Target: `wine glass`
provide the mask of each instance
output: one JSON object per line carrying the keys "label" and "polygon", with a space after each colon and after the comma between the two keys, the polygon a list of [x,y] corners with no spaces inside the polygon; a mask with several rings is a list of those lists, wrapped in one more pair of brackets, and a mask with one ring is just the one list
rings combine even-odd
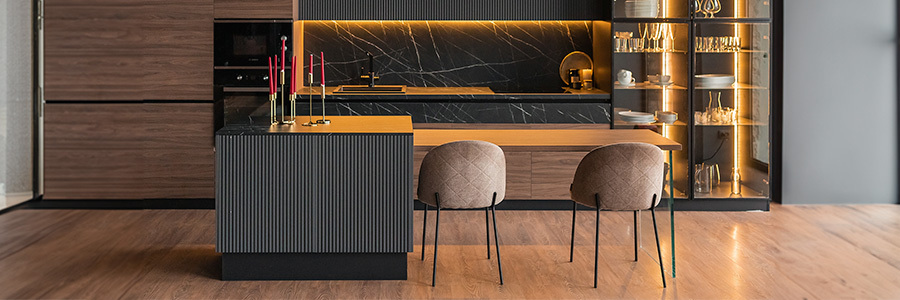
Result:
{"label": "wine glass", "polygon": [[696,16],[696,14],[701,12],[701,7],[700,0],[693,0],[694,15],[695,14]]}
{"label": "wine glass", "polygon": [[719,0],[709,0],[711,4],[712,4],[710,9],[709,10],[710,14],[710,18],[713,18],[715,14],[721,11],[721,4]]}

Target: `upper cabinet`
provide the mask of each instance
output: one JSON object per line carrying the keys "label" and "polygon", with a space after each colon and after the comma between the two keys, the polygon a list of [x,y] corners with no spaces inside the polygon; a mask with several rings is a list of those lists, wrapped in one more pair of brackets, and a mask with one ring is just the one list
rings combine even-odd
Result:
{"label": "upper cabinet", "polygon": [[215,19],[292,19],[293,7],[292,3],[297,0],[215,0]]}
{"label": "upper cabinet", "polygon": [[52,101],[68,100],[81,101],[198,100],[212,100],[213,32],[213,0],[187,0],[171,1],[155,0],[133,1],[85,0],[48,0],[45,5],[45,99]]}

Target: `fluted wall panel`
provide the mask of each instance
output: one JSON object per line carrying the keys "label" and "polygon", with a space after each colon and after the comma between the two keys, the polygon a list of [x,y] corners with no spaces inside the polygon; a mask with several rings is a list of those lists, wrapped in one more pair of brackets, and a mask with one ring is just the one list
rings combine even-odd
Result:
{"label": "fluted wall panel", "polygon": [[609,5],[607,1],[587,0],[320,0],[316,1],[298,0],[299,20],[590,20],[601,19],[603,8]]}
{"label": "fluted wall panel", "polygon": [[226,135],[218,134],[216,138],[217,149],[216,192],[217,235],[216,247],[218,252],[227,253],[395,253],[412,251],[412,134],[276,134]]}

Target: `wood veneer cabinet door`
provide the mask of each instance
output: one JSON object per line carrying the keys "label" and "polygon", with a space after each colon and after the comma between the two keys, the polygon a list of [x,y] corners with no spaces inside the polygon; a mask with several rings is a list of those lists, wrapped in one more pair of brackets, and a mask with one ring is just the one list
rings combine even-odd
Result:
{"label": "wood veneer cabinet door", "polygon": [[215,0],[215,18],[220,19],[234,18],[241,19],[253,18],[262,19],[291,19],[293,16],[293,2],[289,0]]}
{"label": "wood veneer cabinet door", "polygon": [[137,121],[142,104],[135,104],[47,104],[45,110],[45,148],[44,153],[45,177],[44,182],[45,188],[44,199],[142,199],[147,190],[143,177],[143,129]]}
{"label": "wood veneer cabinet door", "polygon": [[47,105],[45,113],[45,199],[136,199],[159,198],[214,198],[214,188],[213,111],[210,103],[160,104],[64,104],[54,103]]}
{"label": "wood veneer cabinet door", "polygon": [[532,152],[532,198],[546,200],[566,200],[570,199],[569,188],[574,176],[575,171],[581,160],[587,153],[573,152]]}
{"label": "wood veneer cabinet door", "polygon": [[143,33],[146,38],[142,62],[144,73],[143,85],[144,99],[153,100],[213,100],[213,0],[142,0],[149,5],[144,15]]}
{"label": "wood veneer cabinet door", "polygon": [[213,100],[213,5],[212,0],[181,0],[175,1],[153,0],[130,1],[90,0],[48,0],[45,5],[46,14],[45,43],[45,98],[52,101],[67,100],[116,100]]}
{"label": "wood veneer cabinet door", "polygon": [[46,0],[45,5],[45,100],[143,100],[143,84],[142,51],[144,40],[140,16],[145,6],[138,1],[85,0]]}
{"label": "wood veneer cabinet door", "polygon": [[146,193],[145,198],[215,198],[215,173],[213,103],[194,103],[160,104],[144,104],[143,123],[144,131],[144,178],[149,189]]}

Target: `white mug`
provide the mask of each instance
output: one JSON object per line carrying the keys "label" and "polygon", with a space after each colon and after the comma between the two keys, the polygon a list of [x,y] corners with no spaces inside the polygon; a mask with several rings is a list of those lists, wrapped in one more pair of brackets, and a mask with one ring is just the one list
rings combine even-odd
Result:
{"label": "white mug", "polygon": [[632,76],[632,72],[624,69],[622,69],[617,73],[617,77],[619,84],[625,85],[629,85],[633,83],[634,83],[635,79]]}

